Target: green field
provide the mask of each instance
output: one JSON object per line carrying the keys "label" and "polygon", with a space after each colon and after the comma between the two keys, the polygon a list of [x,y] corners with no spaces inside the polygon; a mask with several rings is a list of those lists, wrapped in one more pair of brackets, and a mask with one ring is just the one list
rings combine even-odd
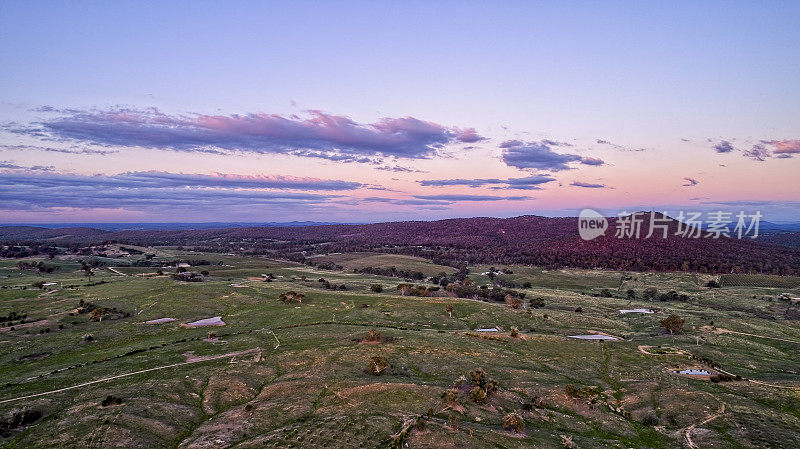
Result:
{"label": "green field", "polygon": [[[137,447],[200,448],[303,447],[354,448],[388,447],[403,438],[410,447],[562,448],[562,435],[581,448],[800,447],[800,328],[795,305],[778,297],[782,292],[800,297],[800,287],[754,282],[738,285],[723,277],[723,288],[704,287],[713,276],[678,273],[636,273],[513,266],[499,278],[519,284],[530,282],[525,298],[543,298],[545,307],[513,309],[506,304],[451,297],[441,289],[431,297],[399,296],[395,287],[402,279],[352,273],[355,267],[392,267],[434,274],[456,270],[413,257],[359,253],[321,256],[346,267],[343,271],[318,270],[289,262],[159,248],[157,258],[201,258],[223,263],[190,269],[210,271],[203,282],[179,282],[169,276],[175,269],[163,269],[165,276],[138,276],[158,269],[130,267],[126,258],[103,260],[126,276],[99,267],[91,278],[84,277],[78,260],[27,259],[60,267],[47,275],[17,268],[18,260],[0,260],[0,315],[26,314],[25,322],[0,323],[0,417],[6,421],[21,410],[42,412],[42,418],[10,430],[0,441],[0,447]],[[469,400],[470,372],[481,367],[499,386],[484,405]],[[745,378],[739,381],[715,382],[675,375],[673,369],[710,368],[711,361],[722,371]],[[641,294],[647,287],[689,295],[688,302],[643,301]],[[121,312],[92,322],[87,313],[73,313],[82,301]],[[659,321],[673,312],[687,320],[683,331],[673,336],[659,328]],[[577,341],[566,336],[594,332],[620,337],[619,342]],[[226,326],[188,329],[180,324],[220,315]],[[503,429],[503,418],[515,411],[526,423],[521,433]],[[391,366],[377,376],[364,371],[372,357],[384,356]],[[277,298],[289,289],[306,295],[302,303],[282,304]],[[471,280],[488,285],[487,266],[469,267]],[[449,403],[441,395],[457,386],[462,375],[468,379]],[[567,395],[568,384],[593,393],[581,399]],[[383,341],[360,342],[369,329],[378,329]],[[653,308],[654,314],[619,314],[620,309]],[[168,317],[177,321],[149,326],[143,321]],[[483,335],[474,329],[496,326],[501,332]],[[324,289],[319,277],[347,290]],[[381,294],[369,290],[376,282],[385,286]],[[627,290],[634,289],[637,299],[626,299]],[[110,395],[121,403],[101,404]],[[605,288],[613,297],[596,296]],[[269,272],[273,282],[259,280]],[[55,285],[33,287],[39,281]]]}

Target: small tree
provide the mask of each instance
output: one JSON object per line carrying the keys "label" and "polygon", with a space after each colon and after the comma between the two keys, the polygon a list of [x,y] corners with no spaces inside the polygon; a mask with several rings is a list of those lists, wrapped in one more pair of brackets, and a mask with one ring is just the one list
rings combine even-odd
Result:
{"label": "small tree", "polygon": [[679,332],[685,324],[685,320],[679,316],[674,314],[672,314],[660,321],[660,325],[667,330],[672,334]]}
{"label": "small tree", "polygon": [[94,308],[89,314],[88,319],[89,321],[98,322],[102,321],[102,317],[105,313],[105,309],[103,308]]}
{"label": "small tree", "polygon": [[364,342],[381,342],[383,339],[381,333],[376,329],[372,329],[368,331],[367,331],[363,339],[361,340]]}
{"label": "small tree", "polygon": [[454,309],[454,306],[451,304],[446,304],[445,309],[449,316],[450,317],[452,318],[452,313]]}
{"label": "small tree", "polygon": [[386,357],[382,356],[375,356],[370,358],[366,370],[368,373],[376,376],[381,375],[390,365]]}
{"label": "small tree", "polygon": [[519,414],[515,412],[511,412],[504,417],[503,422],[503,428],[514,432],[519,433],[523,431],[525,427],[525,423],[523,419]]}
{"label": "small tree", "polygon": [[456,389],[449,389],[447,390],[441,394],[441,396],[444,400],[446,402],[450,405],[457,405],[459,401],[458,400],[458,390]]}
{"label": "small tree", "polygon": [[635,291],[633,289],[629,289],[626,293],[627,295],[627,299],[632,300],[634,300],[636,297]]}
{"label": "small tree", "polygon": [[488,399],[488,396],[484,389],[478,386],[476,386],[470,391],[469,395],[470,399],[478,405],[482,405],[486,403]]}
{"label": "small tree", "polygon": [[510,307],[514,309],[518,309],[522,306],[523,302],[523,300],[519,297],[508,294],[506,294],[505,297],[505,301]]}

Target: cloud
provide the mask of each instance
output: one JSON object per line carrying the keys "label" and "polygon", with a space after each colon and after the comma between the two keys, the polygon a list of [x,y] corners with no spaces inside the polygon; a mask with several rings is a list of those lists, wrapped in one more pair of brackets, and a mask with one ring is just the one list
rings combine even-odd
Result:
{"label": "cloud", "polygon": [[379,197],[368,197],[363,199],[360,201],[371,202],[376,202],[399,205],[407,205],[420,206],[435,205],[442,206],[454,204],[454,201],[422,199],[415,198],[413,199],[403,199]]}
{"label": "cloud", "polygon": [[432,186],[436,187],[445,186],[459,186],[480,187],[488,185],[496,185],[495,189],[539,190],[539,185],[555,181],[555,179],[547,175],[535,175],[527,177],[502,179],[491,178],[487,179],[454,179],[428,180],[418,181],[423,186]]}
{"label": "cloud", "polygon": [[0,145],[3,150],[20,151],[33,151],[52,152],[70,154],[103,155],[102,156],[115,153],[119,151],[109,150],[100,150],[81,148],[83,149],[71,149],[25,145]]}
{"label": "cloud", "polygon": [[16,164],[12,161],[0,161],[0,173],[4,173],[10,171],[33,172],[50,172],[54,171],[54,166],[43,166],[39,165],[33,166],[21,166]]}
{"label": "cloud", "polygon": [[459,142],[470,143],[484,139],[473,129],[449,127],[411,117],[384,118],[373,123],[363,124],[346,117],[315,110],[307,111],[305,117],[258,113],[239,115],[205,115],[201,114],[169,115],[154,108],[144,110],[118,108],[107,110],[58,110],[59,116],[25,128],[12,128],[11,132],[38,137],[108,146],[153,148],[180,151],[239,151],[259,153],[280,153],[311,157],[338,156],[353,158],[369,156],[390,156],[415,159],[431,157],[445,145]]}
{"label": "cloud", "polygon": [[549,145],[543,142],[524,142],[517,140],[501,142],[500,146],[503,150],[502,158],[507,165],[518,168],[527,169],[558,171],[567,170],[571,168],[568,164],[574,162],[578,162],[582,164],[598,166],[605,164],[601,159],[586,157],[574,154],[563,154],[557,153],[551,150]]}
{"label": "cloud", "polygon": [[485,140],[487,139],[479,135],[474,128],[469,128],[463,129],[453,128],[454,134],[457,140],[464,143],[473,143]]}
{"label": "cloud", "polygon": [[597,144],[606,145],[616,149],[620,151],[633,152],[637,152],[646,151],[642,148],[636,149],[631,148],[621,145],[605,140],[601,139],[597,139],[596,142]]}
{"label": "cloud", "polygon": [[581,159],[581,163],[586,165],[599,166],[604,164],[604,161],[598,158],[586,157],[582,157]]}
{"label": "cloud", "polygon": [[683,180],[686,181],[686,184],[682,184],[683,187],[692,187],[700,183],[695,179],[688,177],[684,177]]}
{"label": "cloud", "polygon": [[334,191],[355,189],[362,186],[358,183],[345,181],[281,176],[253,176],[226,174],[188,174],[154,171],[130,172],[114,175],[95,175],[91,176],[57,173],[32,176],[24,173],[0,173],[0,184],[17,183],[42,187],[72,187],[84,185],[100,188],[122,189],[129,188],[240,188],[263,189],[328,190]]}
{"label": "cloud", "polygon": [[[163,211],[168,208],[207,210],[211,209],[224,211],[227,207],[298,204],[320,204],[341,195],[311,193],[307,191],[337,191],[357,189],[361,184],[342,181],[278,176],[249,176],[222,174],[210,175],[169,173],[165,172],[134,172],[115,175],[96,175],[92,176],[57,173],[1,172],[0,177],[0,208],[7,210],[24,210],[48,208],[101,208]],[[305,190],[305,192],[289,192],[285,190]]]}
{"label": "cloud", "polygon": [[518,201],[531,199],[531,197],[525,196],[498,196],[480,195],[458,194],[443,194],[439,195],[415,195],[414,198],[423,200],[436,201],[450,201],[454,202],[461,201],[499,201],[503,200],[514,201]]}
{"label": "cloud", "polygon": [[753,145],[751,149],[743,151],[743,156],[759,161],[763,161],[768,158],[772,157],[770,150],[766,148],[763,144],[757,144]]}
{"label": "cloud", "polygon": [[740,151],[743,156],[758,161],[764,161],[769,158],[773,157],[780,158],[789,158],[794,154],[800,154],[800,139],[788,140],[761,140],[760,143],[754,145],[748,150],[740,150],[734,147],[729,141],[725,140],[721,141],[712,147],[719,153],[729,153],[735,151]]}
{"label": "cloud", "polygon": [[734,146],[728,141],[724,140],[714,145],[713,147],[717,153],[729,153],[735,150]]}
{"label": "cloud", "polygon": [[375,169],[385,171],[397,172],[402,173],[427,173],[427,171],[420,170],[407,167],[399,166],[393,166],[385,165],[383,166],[375,167]]}
{"label": "cloud", "polygon": [[774,153],[779,154],[800,154],[800,139],[796,139],[792,140],[777,140],[761,141],[761,143],[768,144],[774,147]]}
{"label": "cloud", "polygon": [[578,187],[587,188],[604,188],[607,186],[603,184],[600,184],[588,183],[576,181],[570,184],[570,185]]}

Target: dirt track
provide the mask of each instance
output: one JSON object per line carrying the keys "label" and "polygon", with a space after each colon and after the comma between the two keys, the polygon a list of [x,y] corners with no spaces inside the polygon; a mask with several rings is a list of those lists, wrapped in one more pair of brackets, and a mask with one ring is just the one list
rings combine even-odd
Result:
{"label": "dirt track", "polygon": [[108,377],[49,391],[10,399],[0,400],[0,404],[8,403],[20,400],[33,398],[75,389],[91,385],[121,378],[127,377],[143,373],[207,361],[255,353],[261,353],[261,348],[257,347],[251,349],[223,354],[210,356],[192,357],[187,357],[187,361],[178,363],[151,368],[123,374]]}

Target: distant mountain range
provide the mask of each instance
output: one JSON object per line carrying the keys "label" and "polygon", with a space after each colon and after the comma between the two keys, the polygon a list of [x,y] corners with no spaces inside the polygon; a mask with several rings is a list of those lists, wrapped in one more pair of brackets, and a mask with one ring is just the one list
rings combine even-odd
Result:
{"label": "distant mountain range", "polygon": [[[142,223],[48,223],[0,224],[0,229],[20,227],[56,229],[73,228],[88,228],[106,231],[151,230],[193,230],[239,228],[264,227],[302,227],[313,226],[382,224],[380,223],[354,223],[303,221],[291,221],[289,222],[164,222]],[[766,233],[779,232],[800,232],[800,222],[782,223],[775,223],[763,221],[760,224],[760,232]]]}
{"label": "distant mountain range", "polygon": [[186,222],[152,223],[50,223],[36,224],[32,223],[18,224],[0,224],[0,227],[33,227],[53,229],[66,228],[89,228],[107,231],[138,230],[180,230],[203,229],[237,228],[242,227],[287,227],[344,224],[336,222],[292,221],[290,222]]}
{"label": "distant mountain range", "polygon": [[[148,246],[181,246],[209,252],[241,252],[249,254],[262,254],[303,262],[307,256],[326,252],[379,251],[415,255],[451,265],[464,263],[521,264],[557,267],[608,268],[627,270],[682,270],[706,272],[754,272],[800,276],[800,233],[782,230],[772,230],[758,239],[706,238],[693,239],[676,236],[678,221],[669,220],[668,238],[661,238],[659,233],[648,239],[615,238],[614,234],[618,218],[611,218],[606,235],[586,242],[578,236],[578,219],[522,216],[507,219],[482,217],[433,221],[414,221],[367,224],[329,224],[233,227],[194,229],[105,230],[86,227],[56,228],[21,226],[0,227],[0,239],[7,242],[40,241],[40,245],[63,246],[67,243],[85,245],[109,241]],[[646,214],[642,226],[642,237],[647,235],[650,214]]]}

